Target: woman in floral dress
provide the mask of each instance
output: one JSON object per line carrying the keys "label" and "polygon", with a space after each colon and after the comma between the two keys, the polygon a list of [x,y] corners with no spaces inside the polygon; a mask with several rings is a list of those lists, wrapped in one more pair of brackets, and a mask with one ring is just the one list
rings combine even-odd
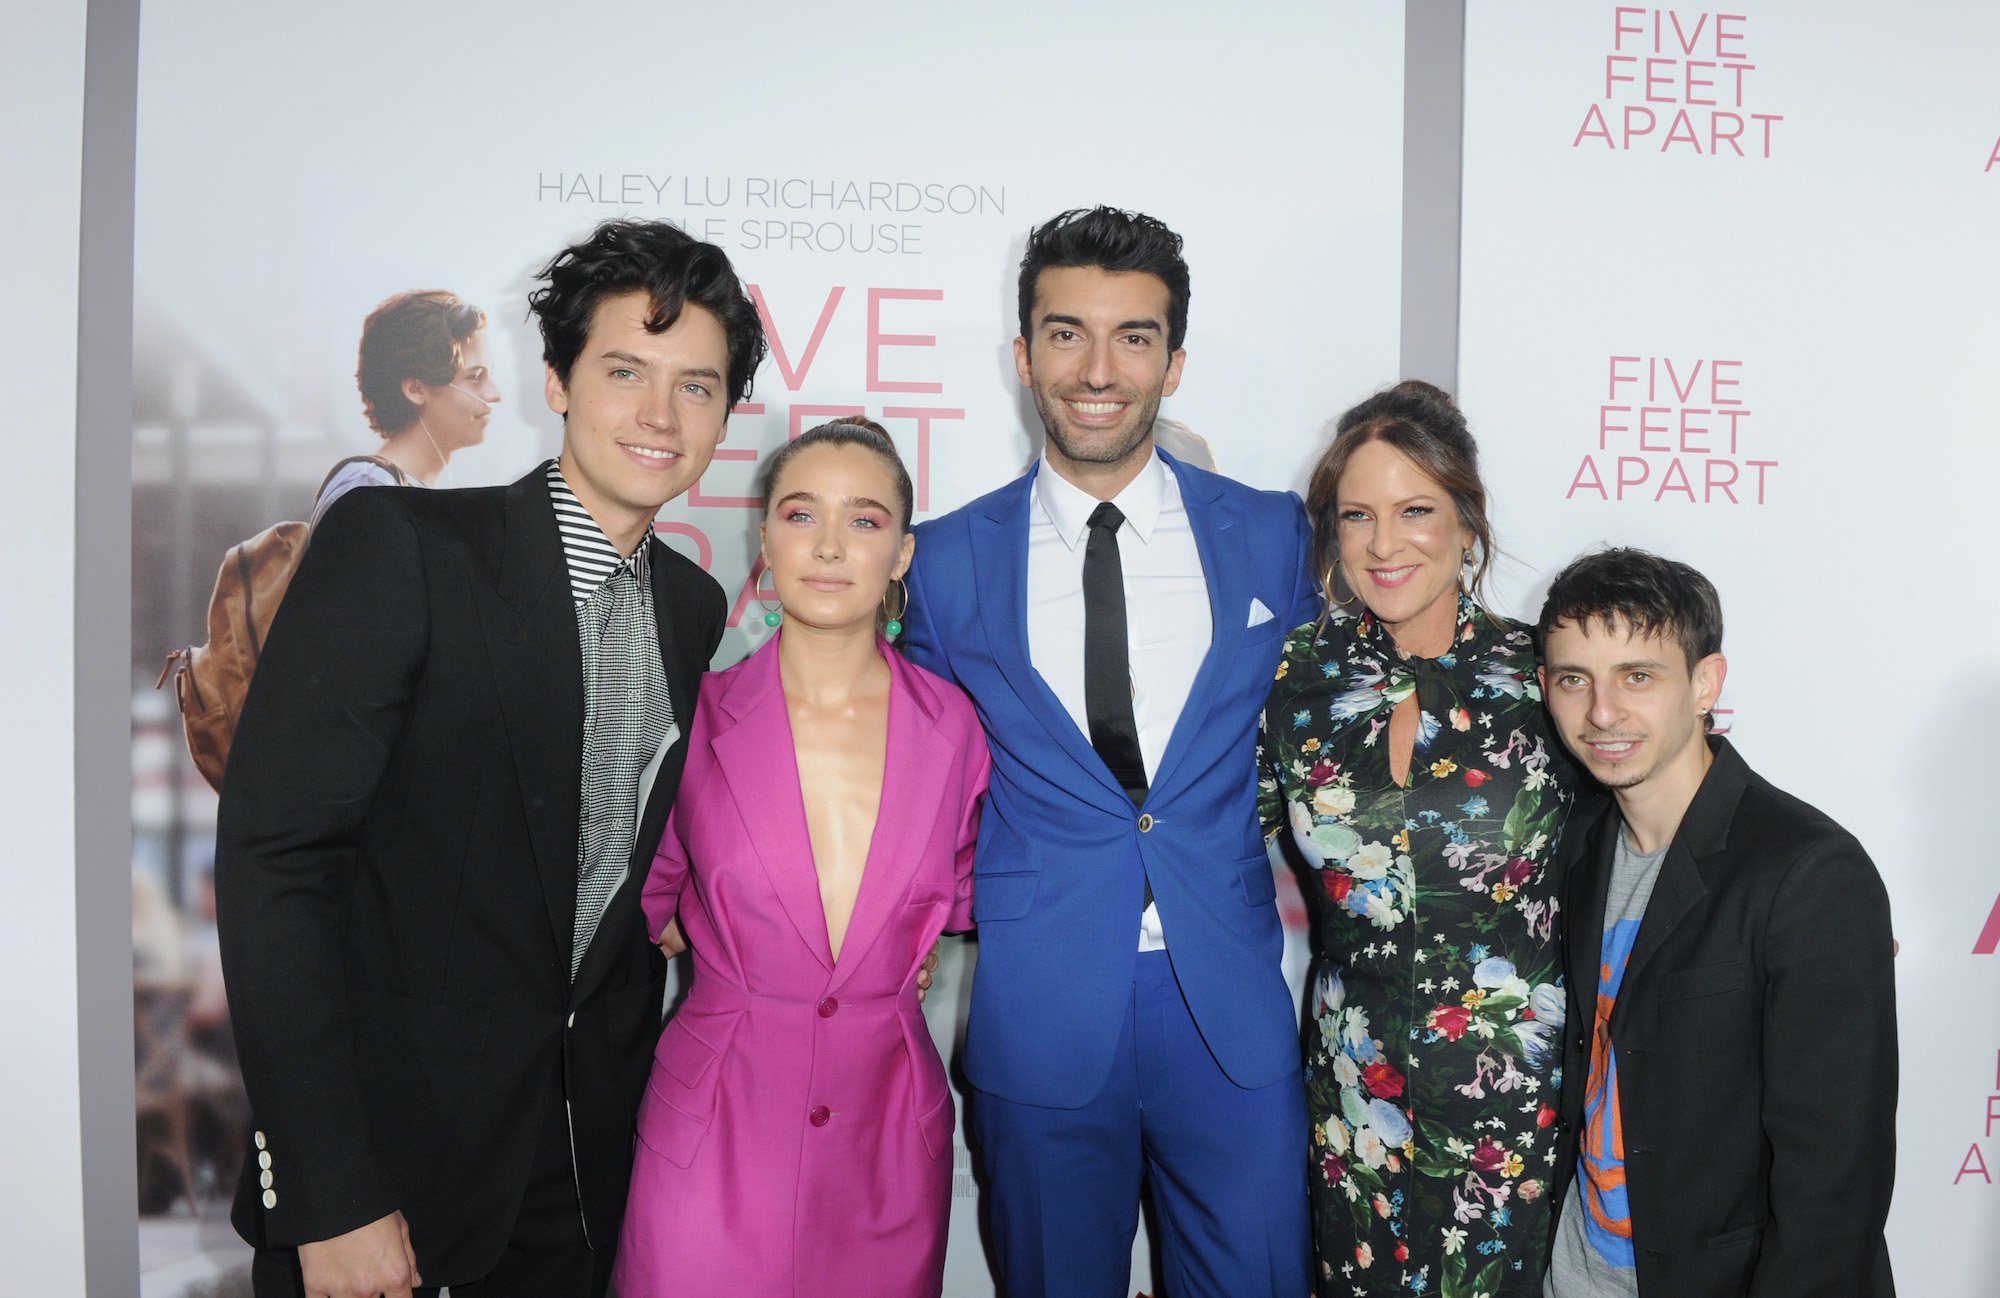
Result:
{"label": "woman in floral dress", "polygon": [[1320,1295],[1539,1296],[1548,1229],[1545,1189],[1552,1169],[1563,1000],[1556,935],[1559,881],[1551,864],[1575,785],[1544,715],[1529,630],[1484,611],[1477,596],[1493,550],[1474,444],[1450,398],[1426,384],[1406,382],[1349,410],[1315,470],[1309,494],[1330,615],[1291,634],[1263,724],[1259,800],[1268,834],[1288,833],[1317,880],[1319,959],[1306,1026],[1305,1080],[1313,1126],[1310,1169]]}

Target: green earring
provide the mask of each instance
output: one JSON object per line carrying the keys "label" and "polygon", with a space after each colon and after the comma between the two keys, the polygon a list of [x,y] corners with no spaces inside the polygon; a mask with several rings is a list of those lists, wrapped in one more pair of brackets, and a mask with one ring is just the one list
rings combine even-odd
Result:
{"label": "green earring", "polygon": [[[903,630],[902,616],[907,612],[909,600],[907,588],[901,578],[896,578],[883,598],[883,612],[886,618],[883,628],[884,636],[892,642],[898,638]],[[901,595],[895,613],[889,613],[891,598],[896,595]]]}
{"label": "green earring", "polygon": [[773,628],[778,627],[781,621],[782,611],[782,605],[775,608],[765,605],[760,592],[756,600],[760,606],[765,608],[763,619],[765,626]]}

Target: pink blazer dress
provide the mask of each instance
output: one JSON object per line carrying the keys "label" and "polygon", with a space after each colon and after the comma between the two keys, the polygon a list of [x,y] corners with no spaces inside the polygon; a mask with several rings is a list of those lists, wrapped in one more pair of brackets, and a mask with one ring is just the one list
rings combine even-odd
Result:
{"label": "pink blazer dress", "polygon": [[913,979],[940,932],[970,928],[973,848],[990,765],[985,735],[965,694],[882,645],[892,675],[884,788],[862,882],[838,963],[832,959],[808,832],[774,638],[740,665],[705,677],[675,808],[644,886],[643,905],[652,934],[679,913],[696,969],[688,998],[665,1028],[639,1115],[632,1186],[614,1282],[621,1298],[679,1295],[939,1295],[952,1169],[954,1109],[945,1071],[921,1014]]}

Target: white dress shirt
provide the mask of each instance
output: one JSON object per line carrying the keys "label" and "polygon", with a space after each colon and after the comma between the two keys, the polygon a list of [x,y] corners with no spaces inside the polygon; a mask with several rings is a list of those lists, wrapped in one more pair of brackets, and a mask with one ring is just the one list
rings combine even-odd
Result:
{"label": "white dress shirt", "polygon": [[[1157,453],[1112,501],[1127,519],[1117,533],[1125,596],[1135,724],[1147,778],[1151,783],[1212,639],[1212,622],[1205,575],[1177,479]],[[1027,629],[1031,663],[1058,697],[1088,743],[1089,729],[1084,679],[1085,607],[1082,583],[1089,517],[1100,501],[1060,476],[1044,459],[1035,479],[1028,534]],[[1140,921],[1139,949],[1165,949],[1165,938],[1156,906],[1147,906]]]}

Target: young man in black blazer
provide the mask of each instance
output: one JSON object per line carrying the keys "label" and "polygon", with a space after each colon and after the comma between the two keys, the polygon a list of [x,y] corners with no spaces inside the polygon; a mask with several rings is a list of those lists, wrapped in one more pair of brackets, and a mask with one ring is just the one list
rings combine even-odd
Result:
{"label": "young man in black blazer", "polygon": [[727,603],[716,581],[652,537],[653,514],[698,479],[766,350],[756,310],[722,251],[665,223],[609,222],[550,261],[530,302],[544,335],[547,403],[564,419],[561,455],[508,487],[449,491],[376,488],[349,493],[323,519],[272,627],[230,756],[218,820],[217,887],[222,957],[256,1135],[233,1219],[253,1246],[259,1298],[391,1298],[448,1284],[455,1298],[583,1298],[604,1293],[624,1208],[633,1123],[660,1023],[665,962],[645,931],[637,896],[678,785],[699,682],[723,631]]}
{"label": "young man in black blazer", "polygon": [[1561,1104],[1567,1133],[1552,1186],[1557,1202],[1547,1298],[1781,1298],[1811,1295],[1893,1298],[1884,1228],[1893,1188],[1897,1053],[1889,903],[1879,875],[1858,841],[1821,813],[1756,776],[1726,740],[1705,733],[1725,676],[1720,605],[1712,584],[1689,566],[1627,548],[1584,555],[1554,580],[1540,619],[1543,694],[1566,746],[1610,793],[1568,828],[1564,947],[1569,1000]]}

